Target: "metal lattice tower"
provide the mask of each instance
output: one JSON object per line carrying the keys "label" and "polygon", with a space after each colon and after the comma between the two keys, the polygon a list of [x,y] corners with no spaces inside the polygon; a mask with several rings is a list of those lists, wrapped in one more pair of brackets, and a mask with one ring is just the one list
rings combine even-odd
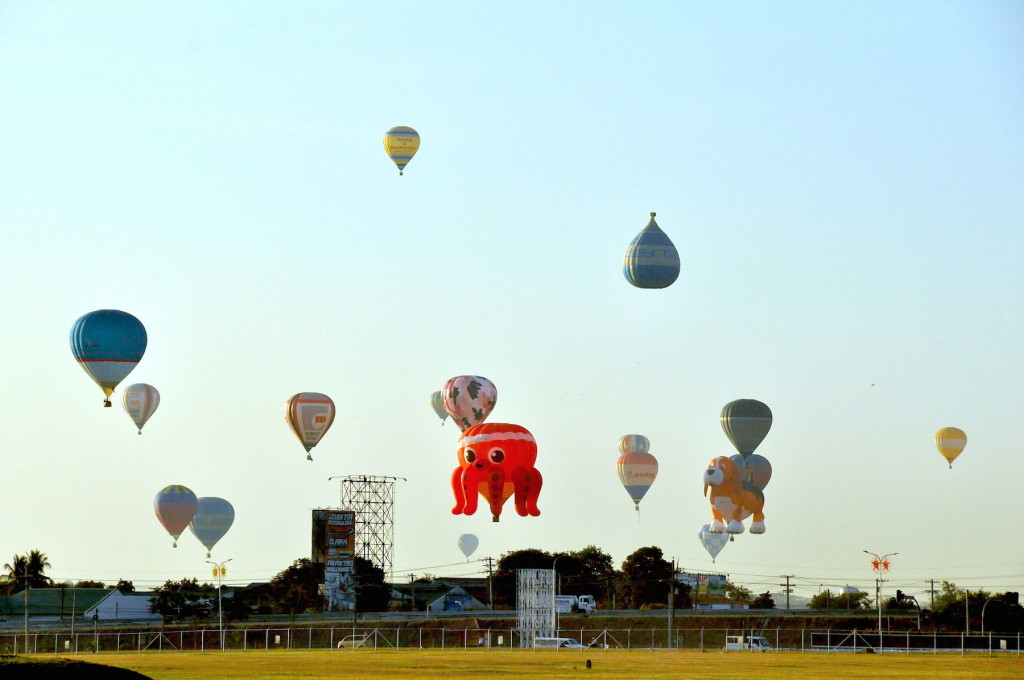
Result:
{"label": "metal lattice tower", "polygon": [[552,637],[556,636],[554,618],[554,571],[550,569],[517,569],[517,629],[521,647],[532,647],[536,637]]}
{"label": "metal lattice tower", "polygon": [[367,559],[384,571],[386,580],[390,581],[392,576],[393,554],[395,482],[404,478],[384,476],[362,475],[354,475],[340,478],[333,477],[330,479],[340,479],[340,508],[355,512],[355,555]]}

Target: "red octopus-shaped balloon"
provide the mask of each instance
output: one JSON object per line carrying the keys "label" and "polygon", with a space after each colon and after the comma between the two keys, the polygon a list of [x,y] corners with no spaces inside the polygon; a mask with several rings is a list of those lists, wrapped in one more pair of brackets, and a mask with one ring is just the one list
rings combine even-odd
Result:
{"label": "red octopus-shaped balloon", "polygon": [[452,514],[473,515],[478,507],[478,492],[488,504],[492,514],[492,521],[498,522],[504,502],[514,495],[514,502],[517,513],[522,516],[536,516],[540,514],[537,503],[542,484],[542,476],[534,466],[537,453],[536,441],[528,430],[518,425],[503,423],[481,423],[467,428],[460,437],[458,454],[459,466],[454,470],[451,481],[456,502]]}

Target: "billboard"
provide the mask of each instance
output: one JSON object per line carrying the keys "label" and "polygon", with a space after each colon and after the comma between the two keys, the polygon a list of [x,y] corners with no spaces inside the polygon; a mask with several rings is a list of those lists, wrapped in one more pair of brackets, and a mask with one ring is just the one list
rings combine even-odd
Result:
{"label": "billboard", "polygon": [[691,594],[704,595],[726,595],[727,576],[722,574],[693,574],[684,572],[676,575],[677,581],[690,587]]}
{"label": "billboard", "polygon": [[349,609],[354,608],[354,598],[353,581],[355,569],[354,561],[355,539],[355,513],[349,510],[327,509],[318,509],[313,511],[313,561],[324,565],[324,593],[328,606],[328,610]]}

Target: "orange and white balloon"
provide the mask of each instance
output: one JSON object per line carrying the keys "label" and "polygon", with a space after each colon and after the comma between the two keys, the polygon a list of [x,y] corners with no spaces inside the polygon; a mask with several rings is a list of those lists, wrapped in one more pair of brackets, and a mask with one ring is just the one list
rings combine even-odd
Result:
{"label": "orange and white balloon", "polygon": [[335,417],[335,406],[331,398],[324,394],[309,392],[304,392],[292,396],[287,402],[286,413],[286,420],[304,447],[307,453],[307,460],[312,460],[310,453],[311,449],[317,445],[329,429]]}
{"label": "orange and white balloon", "polygon": [[658,463],[655,457],[649,453],[650,442],[644,435],[631,434],[621,437],[619,442],[620,456],[617,462],[618,477],[635,505],[635,509],[639,512],[639,504],[655,480],[658,470]]}
{"label": "orange and white balloon", "polygon": [[142,428],[158,407],[160,402],[160,395],[156,388],[148,384],[142,383],[137,383],[129,386],[122,392],[122,402],[123,408],[136,425],[140,436],[142,433]]}

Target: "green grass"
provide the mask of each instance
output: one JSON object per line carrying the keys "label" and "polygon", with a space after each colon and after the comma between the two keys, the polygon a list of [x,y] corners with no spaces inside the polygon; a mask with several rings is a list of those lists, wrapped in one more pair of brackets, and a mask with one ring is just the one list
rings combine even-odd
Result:
{"label": "green grass", "polygon": [[[349,680],[409,679],[426,680],[495,680],[522,678],[596,678],[639,680],[817,680],[823,678],[862,678],[866,680],[953,680],[1024,679],[1024,655],[1002,654],[991,656],[976,653],[962,656],[958,653],[871,654],[800,652],[735,652],[590,650],[584,651],[524,650],[340,650],[245,652],[157,652],[100,654],[95,662],[134,670],[156,680],[311,680],[337,676]],[[585,668],[587,658],[592,661],[592,669]]]}

